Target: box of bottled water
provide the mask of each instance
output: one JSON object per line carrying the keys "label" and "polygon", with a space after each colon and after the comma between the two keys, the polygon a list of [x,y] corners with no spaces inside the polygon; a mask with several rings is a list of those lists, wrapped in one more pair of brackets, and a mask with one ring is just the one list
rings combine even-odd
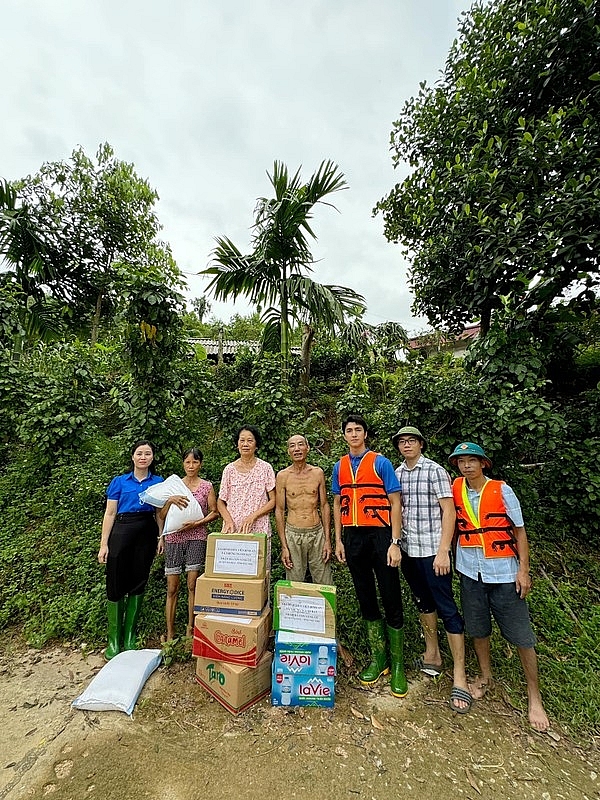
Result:
{"label": "box of bottled water", "polygon": [[333,707],[335,699],[335,676],[308,674],[290,674],[274,668],[271,691],[271,702],[273,706],[290,707],[295,706],[308,707],[312,706],[323,707]]}
{"label": "box of bottled water", "polygon": [[333,677],[337,674],[337,643],[335,639],[325,638],[316,638],[308,635],[279,630],[275,633],[274,670],[293,675],[297,674]]}

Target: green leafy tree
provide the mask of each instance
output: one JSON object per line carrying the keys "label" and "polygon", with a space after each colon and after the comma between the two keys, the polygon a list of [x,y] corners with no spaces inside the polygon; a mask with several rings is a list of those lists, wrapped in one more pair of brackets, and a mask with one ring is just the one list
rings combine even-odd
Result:
{"label": "green leafy tree", "polygon": [[45,293],[44,287],[58,276],[56,253],[50,241],[44,221],[36,220],[29,207],[18,200],[18,193],[14,185],[0,179],[0,263],[4,267],[0,277],[0,291],[3,295],[2,306],[2,322],[0,326],[0,339],[11,346],[15,358],[20,358],[24,343],[39,340],[48,341],[61,332],[64,327],[60,305]]}
{"label": "green leafy tree", "polygon": [[22,306],[19,288],[10,281],[0,280],[0,346],[10,349],[16,339],[22,339],[25,335],[25,329],[22,322],[20,311]]}
{"label": "green leafy tree", "polygon": [[0,359],[0,436],[5,443],[17,443],[31,450],[37,463],[46,468],[59,453],[72,452],[81,447],[83,441],[94,434],[108,402],[109,381],[108,376],[115,367],[115,359],[104,349],[74,340],[39,344],[29,352],[16,364],[7,357]]}
{"label": "green leafy tree", "polygon": [[182,324],[183,296],[148,274],[131,277],[125,293],[125,341],[126,361],[130,376],[129,409],[126,402],[123,408],[128,418],[128,427],[130,438],[135,438],[141,435],[149,437],[157,444],[160,454],[170,447],[170,434],[167,423],[172,409],[177,401],[177,392],[180,383],[177,368],[179,359],[183,354]]}
{"label": "green leafy tree", "polygon": [[383,401],[387,401],[388,395],[393,389],[399,377],[395,372],[399,364],[400,354],[407,349],[408,337],[404,328],[398,323],[389,321],[375,326],[366,323],[361,319],[356,319],[344,328],[341,333],[341,340],[354,351],[356,357],[360,359],[361,380],[364,381],[378,393]]}
{"label": "green leafy tree", "polygon": [[90,326],[92,343],[96,342],[102,311],[115,310],[120,296],[120,282],[123,272],[142,274],[150,270],[159,271],[164,281],[176,284],[181,279],[172,258],[156,258],[156,252],[167,250],[158,239],[159,225],[154,209],[158,195],[148,182],[137,175],[133,165],[119,160],[110,145],[102,144],[93,160],[80,148],[73,150],[70,160],[45,163],[38,172],[15,185],[21,205],[7,236],[13,238],[13,251],[24,254],[18,259],[8,257],[15,266],[15,274],[28,295],[43,292],[63,303],[70,313],[74,326]]}
{"label": "green leafy tree", "polygon": [[43,285],[55,280],[57,276],[55,268],[52,247],[48,237],[48,231],[36,218],[30,207],[19,200],[18,192],[14,184],[0,179],[0,258],[4,263],[4,271],[11,276],[27,296],[33,296],[39,299],[43,294]]}
{"label": "green leafy tree", "polygon": [[593,299],[599,280],[600,224],[600,73],[595,71],[600,63],[600,4],[595,0],[497,0],[491,4],[476,2],[460,23],[460,35],[450,51],[442,77],[433,87],[423,83],[417,97],[408,100],[390,138],[395,166],[407,161],[413,172],[380,201],[375,210],[383,214],[387,239],[404,244],[413,257],[410,280],[415,296],[414,311],[427,315],[433,326],[458,330],[474,318],[480,318],[484,335],[498,309],[527,320],[541,317],[558,298],[565,298],[582,312]]}
{"label": "green leafy tree", "polygon": [[317,238],[311,226],[315,205],[320,204],[332,205],[324,198],[347,187],[343,174],[332,161],[324,161],[306,183],[302,182],[299,169],[292,177],[283,163],[276,161],[270,180],[275,194],[274,198],[259,198],[256,208],[252,252],[245,256],[227,237],[218,237],[211,265],[204,273],[214,276],[207,287],[219,301],[244,296],[261,309],[266,309],[263,318],[267,325],[266,337],[275,333],[278,339],[284,373],[286,377],[289,363],[291,320],[312,326],[320,324],[328,328],[343,321],[345,316],[364,309],[364,299],[352,290],[344,287],[319,284],[309,277],[313,262],[308,240]]}
{"label": "green leafy tree", "polygon": [[371,365],[396,366],[401,352],[406,350],[408,345],[408,336],[405,329],[400,323],[389,321],[373,326],[360,319],[356,319],[344,328],[341,339],[354,349],[356,353],[366,356]]}
{"label": "green leafy tree", "polygon": [[206,296],[202,295],[202,296],[194,298],[191,303],[193,309],[196,315],[199,322],[203,323],[205,316],[209,313],[211,309],[211,305]]}
{"label": "green leafy tree", "polygon": [[224,340],[245,341],[262,341],[265,326],[260,317],[260,313],[256,313],[245,315],[234,314],[226,324],[218,320],[215,321],[217,335],[220,331]]}

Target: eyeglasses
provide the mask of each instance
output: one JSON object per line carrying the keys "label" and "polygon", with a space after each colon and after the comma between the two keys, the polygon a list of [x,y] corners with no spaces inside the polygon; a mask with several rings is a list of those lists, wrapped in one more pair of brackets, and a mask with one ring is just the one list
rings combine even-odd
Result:
{"label": "eyeglasses", "polygon": [[410,446],[417,444],[420,441],[416,438],[412,437],[411,438],[401,439],[398,440],[398,445],[401,446],[411,445]]}

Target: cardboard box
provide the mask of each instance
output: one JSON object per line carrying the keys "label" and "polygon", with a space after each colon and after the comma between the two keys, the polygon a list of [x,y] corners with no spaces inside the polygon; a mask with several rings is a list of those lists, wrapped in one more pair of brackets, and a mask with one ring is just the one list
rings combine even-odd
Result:
{"label": "cardboard box", "polygon": [[227,579],[210,577],[204,574],[197,579],[196,583],[194,613],[220,613],[237,614],[245,616],[261,616],[268,599],[269,591],[269,572],[265,577],[261,579]]}
{"label": "cardboard box", "polygon": [[335,639],[335,632],[336,592],[335,586],[296,582],[282,580],[275,583],[274,596],[274,629],[302,633]]}
{"label": "cardboard box", "polygon": [[262,698],[269,694],[271,683],[271,652],[265,652],[255,669],[204,658],[198,658],[196,669],[196,680],[213,697],[230,712],[235,715],[240,714]]}
{"label": "cardboard box", "polygon": [[261,579],[266,575],[267,539],[266,534],[226,534],[214,533],[208,535],[205,568],[205,574],[210,577],[227,578]]}
{"label": "cardboard box", "polygon": [[195,617],[193,636],[192,654],[197,657],[213,659],[243,666],[256,667],[266,649],[271,629],[271,610],[267,607],[260,617],[245,617],[227,614],[200,614]]}
{"label": "cardboard box", "polygon": [[334,677],[337,673],[337,643],[335,639],[319,638],[312,636],[284,631],[277,631],[275,638],[275,649],[273,663],[273,668],[276,673],[310,675]]}
{"label": "cardboard box", "polygon": [[335,677],[308,675],[292,675],[273,671],[273,677],[271,689],[271,702],[273,706],[287,707],[292,706],[304,706],[333,707],[335,700]]}

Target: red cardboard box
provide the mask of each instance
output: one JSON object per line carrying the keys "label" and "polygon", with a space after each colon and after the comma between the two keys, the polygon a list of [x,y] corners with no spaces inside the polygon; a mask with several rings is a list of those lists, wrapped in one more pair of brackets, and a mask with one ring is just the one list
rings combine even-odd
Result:
{"label": "red cardboard box", "polygon": [[266,649],[271,631],[271,610],[268,606],[260,617],[245,617],[227,614],[200,614],[196,616],[194,626],[192,654],[197,657],[213,659],[243,666],[256,667]]}

